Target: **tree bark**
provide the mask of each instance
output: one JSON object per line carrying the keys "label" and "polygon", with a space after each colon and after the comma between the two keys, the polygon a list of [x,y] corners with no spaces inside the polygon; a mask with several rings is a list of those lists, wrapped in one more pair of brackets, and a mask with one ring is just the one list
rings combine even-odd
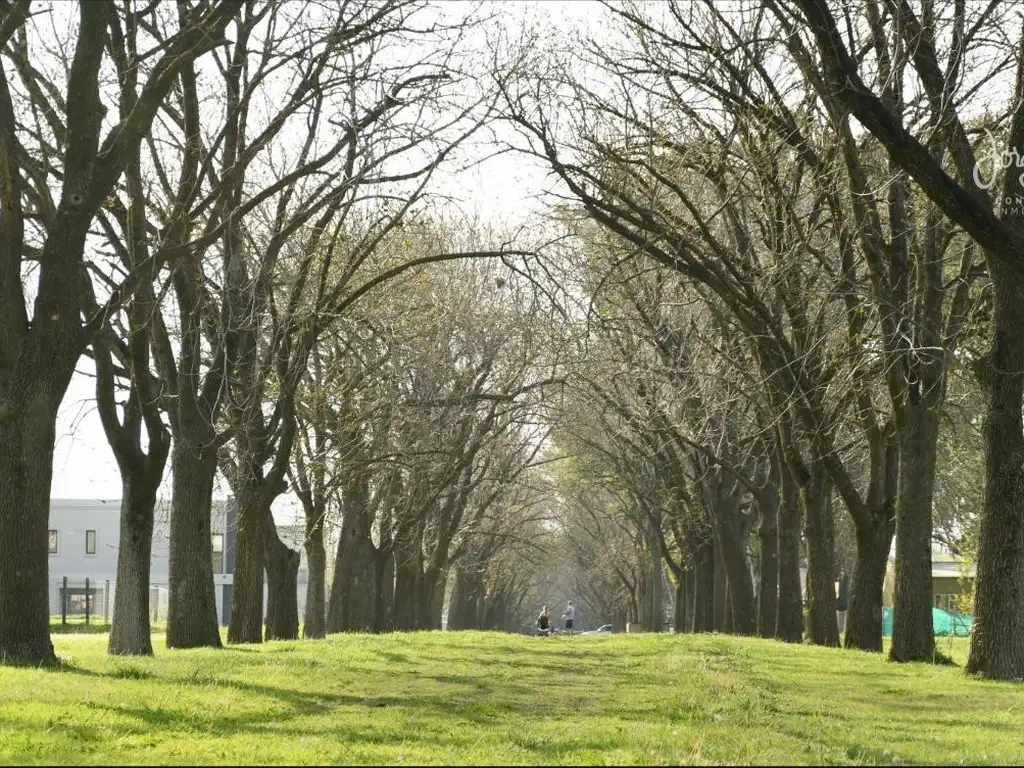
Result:
{"label": "tree bark", "polygon": [[992,343],[987,356],[976,369],[987,401],[984,427],[985,471],[985,511],[980,523],[974,620],[970,653],[965,671],[1003,680],[1024,680],[1024,425],[1021,418],[1024,398],[1024,282],[1018,272],[1009,270],[999,261],[990,257],[988,261],[995,290],[994,326]]}
{"label": "tree bark", "polygon": [[882,652],[882,615],[883,585],[894,526],[890,524],[868,528],[863,526],[856,528],[857,552],[851,593],[847,612],[844,644],[846,648]]}
{"label": "tree bark", "polygon": [[395,576],[396,572],[394,556],[390,544],[385,547],[382,539],[382,545],[375,554],[376,576],[377,587],[375,592],[376,598],[375,604],[373,632],[377,633],[394,631],[394,608]]}
{"label": "tree bark", "polygon": [[927,404],[907,402],[897,412],[900,447],[900,474],[896,524],[895,584],[893,615],[893,636],[889,656],[891,661],[931,661],[934,657],[935,646],[932,613],[932,581],[931,564],[932,508],[940,413]]}
{"label": "tree bark", "polygon": [[218,625],[212,566],[211,509],[213,483],[217,468],[215,448],[209,443],[201,444],[181,438],[182,429],[175,437],[172,448],[172,508],[170,526],[169,597],[166,643],[167,648],[222,647]]}
{"label": "tree bark", "polygon": [[392,618],[394,629],[400,631],[410,631],[417,629],[417,617],[421,596],[423,570],[422,535],[422,524],[415,520],[407,520],[396,527],[393,549],[395,561],[395,573]]}
{"label": "tree bark", "polygon": [[325,581],[326,571],[326,555],[323,532],[323,522],[320,516],[311,515],[307,513],[305,545],[308,567],[308,577],[306,593],[306,601],[303,624],[303,638],[320,638],[326,635],[326,585]]}
{"label": "tree bark", "polygon": [[366,478],[354,477],[347,483],[342,498],[342,521],[328,610],[327,625],[329,632],[355,631],[360,632],[371,631],[374,622],[375,588],[374,548],[367,513],[368,484]]}
{"label": "tree bark", "polygon": [[726,628],[726,618],[728,611],[728,590],[726,570],[722,554],[722,548],[716,531],[713,548],[714,566],[713,577],[713,630],[717,632],[724,632]]}
{"label": "tree bark", "polygon": [[806,536],[808,547],[808,579],[807,594],[809,606],[809,631],[811,642],[818,645],[839,646],[839,637],[836,610],[836,598],[833,575],[834,555],[834,526],[830,501],[831,491],[828,474],[821,461],[811,470],[811,476],[804,489]]}
{"label": "tree bark", "polygon": [[725,574],[728,598],[726,623],[726,631],[744,635],[755,634],[757,629],[757,610],[751,575],[746,553],[742,516],[738,497],[731,493],[720,495],[715,512],[716,548],[720,550]]}
{"label": "tree bark", "polygon": [[401,555],[396,553],[394,602],[393,615],[394,629],[398,631],[410,631],[418,628],[416,622],[422,582],[422,574],[417,563],[404,559]]}
{"label": "tree bark", "polygon": [[688,571],[684,570],[676,580],[675,589],[675,606],[673,619],[673,624],[674,632],[678,634],[685,633],[688,629],[687,602],[689,582]]}
{"label": "tree bark", "polygon": [[664,569],[660,535],[654,526],[660,528],[661,524],[660,514],[648,517],[648,528],[647,535],[649,554],[651,561],[650,617],[648,621],[650,625],[650,631],[661,632],[664,619]]}
{"label": "tree bark", "polygon": [[112,624],[108,644],[108,653],[116,655],[153,655],[151,635],[149,590],[150,586],[151,556],[156,496],[161,479],[159,474],[155,477],[148,477],[141,473],[126,473],[122,470],[122,494],[115,597]]}
{"label": "tree bark", "polygon": [[696,547],[694,553],[694,610],[691,628],[693,632],[709,632],[714,630],[714,607],[716,567],[716,560],[711,541],[706,541]]}
{"label": "tree bark", "polygon": [[445,583],[445,574],[432,568],[427,568],[422,577],[416,619],[416,628],[426,630],[441,630],[441,625],[443,598]]}
{"label": "tree bark", "polygon": [[285,545],[278,536],[269,505],[265,508],[265,565],[267,576],[267,603],[265,636],[267,640],[292,640],[298,638],[297,575],[301,559],[300,552]]}
{"label": "tree bark", "polygon": [[231,612],[227,638],[229,643],[260,643],[263,639],[264,602],[264,569],[267,510],[263,509],[262,495],[258,486],[241,479],[235,483],[238,505],[236,550],[231,601]]}
{"label": "tree bark", "polygon": [[48,524],[57,403],[41,388],[27,397],[29,406],[0,420],[0,476],[3,480],[3,491],[0,495],[0,542],[4,542],[4,555],[0,559],[0,663],[23,663],[53,665],[57,663],[49,631],[48,548]]}
{"label": "tree bark", "polygon": [[[758,531],[760,547],[760,561],[757,612],[757,632],[759,636],[769,638],[775,635],[778,618],[779,596],[779,530],[778,525],[779,503],[778,481],[772,478],[762,490],[763,498],[758,505],[761,518]],[[778,475],[777,466],[773,466],[773,476]]]}
{"label": "tree bark", "polygon": [[778,516],[778,607],[775,637],[786,642],[802,642],[804,625],[802,588],[800,574],[801,528],[801,505],[798,487],[790,472],[784,465],[782,472],[782,495]]}
{"label": "tree bark", "polygon": [[474,577],[470,575],[467,568],[461,564],[455,570],[453,587],[448,609],[448,630],[477,629],[476,623],[477,603],[477,591]]}

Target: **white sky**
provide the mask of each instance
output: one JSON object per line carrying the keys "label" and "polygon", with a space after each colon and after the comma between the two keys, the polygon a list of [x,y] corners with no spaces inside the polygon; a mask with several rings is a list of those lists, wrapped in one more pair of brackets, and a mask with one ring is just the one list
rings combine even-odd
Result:
{"label": "white sky", "polygon": [[[83,357],[67,391],[58,415],[51,498],[100,499],[118,499],[122,496],[120,475],[95,408],[91,360]],[[450,173],[439,180],[440,191],[457,199],[468,213],[474,213],[502,228],[525,225],[544,208],[537,192],[551,182],[538,163],[527,162],[521,155],[505,154],[487,158],[477,166],[455,176]],[[603,10],[595,0],[520,0],[496,3],[495,8],[510,19],[510,26],[537,23],[565,32],[589,26]],[[297,500],[288,493],[275,504],[275,515],[281,523],[302,515]],[[170,464],[169,460],[160,497],[170,498]],[[214,491],[214,498],[224,498],[230,493],[226,483],[220,480]]]}

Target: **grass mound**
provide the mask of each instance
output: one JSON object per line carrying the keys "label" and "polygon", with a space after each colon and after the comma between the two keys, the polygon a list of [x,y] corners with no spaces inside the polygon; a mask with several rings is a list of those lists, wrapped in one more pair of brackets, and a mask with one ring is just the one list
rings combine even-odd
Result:
{"label": "grass mound", "polygon": [[0,667],[0,763],[387,764],[620,764],[791,763],[806,764],[991,763],[1019,762],[1024,754],[1024,686],[969,679],[957,667],[888,664],[881,655],[722,636],[630,635],[541,639],[483,632],[335,636],[330,639],[188,651],[159,650],[155,659],[105,656],[105,636],[68,634],[54,639],[58,652],[67,662],[62,671]]}

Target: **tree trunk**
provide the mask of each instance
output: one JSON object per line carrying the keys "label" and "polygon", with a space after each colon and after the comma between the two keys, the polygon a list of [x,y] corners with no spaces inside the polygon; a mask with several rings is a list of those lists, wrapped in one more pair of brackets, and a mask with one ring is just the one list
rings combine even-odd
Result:
{"label": "tree trunk", "polygon": [[806,535],[808,546],[808,575],[809,631],[811,642],[818,645],[839,646],[839,638],[836,611],[836,598],[833,575],[834,557],[834,526],[830,501],[831,491],[828,474],[822,462],[818,462],[811,472],[811,477],[804,490],[806,526]]}
{"label": "tree trunk", "polygon": [[757,612],[757,633],[762,637],[769,638],[775,636],[777,623],[779,598],[779,573],[778,484],[773,480],[768,483],[763,490],[765,497],[758,506],[761,518],[758,531],[760,547],[760,561]]}
{"label": "tree trunk", "polygon": [[374,549],[369,522],[366,518],[368,487],[366,478],[355,478],[346,488],[342,500],[342,523],[331,593],[327,628],[332,632],[350,631],[363,632],[371,630],[374,622],[375,586]]}
{"label": "tree trunk", "polygon": [[649,529],[647,533],[649,556],[651,560],[651,584],[649,601],[650,605],[649,611],[651,615],[649,621],[650,631],[661,632],[663,627],[664,615],[664,566],[660,535],[661,519],[660,514],[649,518]]}
{"label": "tree trunk", "polygon": [[326,555],[323,532],[323,521],[318,516],[312,519],[307,514],[305,545],[308,567],[308,575],[305,610],[303,624],[303,638],[320,638],[326,635],[325,613],[326,607],[326,586],[325,581]]}
{"label": "tree trunk", "polygon": [[416,628],[426,630],[441,630],[442,624],[443,598],[446,580],[444,572],[429,568],[423,574],[421,583],[419,604],[417,608]]}
{"label": "tree trunk", "polygon": [[376,583],[374,621],[372,631],[376,633],[393,631],[394,625],[395,559],[390,545],[382,549],[380,547],[375,554],[376,576]]}
{"label": "tree trunk", "polygon": [[470,588],[463,567],[459,566],[455,571],[452,591],[448,606],[448,620],[447,627],[449,631],[469,628],[470,621],[466,618],[469,610],[468,606],[472,605],[473,600],[470,594]]}
{"label": "tree trunk", "polygon": [[407,557],[403,557],[406,553],[396,554],[394,592],[392,617],[394,629],[398,631],[409,631],[417,628],[416,619],[420,596],[422,577],[418,561],[412,561]]}
{"label": "tree trunk", "polygon": [[482,585],[478,574],[469,564],[459,566],[456,570],[448,614],[448,630],[478,629],[483,627],[478,618],[478,599],[482,590]]}
{"label": "tree trunk", "polygon": [[487,620],[488,616],[487,614],[489,602],[488,595],[484,589],[477,593],[473,602],[474,606],[474,628],[480,629],[484,629],[489,626]]}
{"label": "tree trunk", "polygon": [[694,567],[690,567],[683,570],[684,602],[684,621],[681,632],[689,632],[693,630],[694,620],[694,616],[696,608],[696,571]]}
{"label": "tree trunk", "polygon": [[715,512],[716,546],[721,552],[728,593],[726,631],[744,635],[755,634],[757,629],[757,610],[751,574],[746,554],[745,541],[738,497],[730,493],[720,496]]}
{"label": "tree trunk", "polygon": [[375,595],[373,616],[372,633],[391,632],[395,626],[393,618],[395,571],[393,517],[393,510],[388,506],[377,512],[378,542],[373,553]]}
{"label": "tree trunk", "polygon": [[156,497],[161,478],[158,474],[155,478],[146,477],[143,467],[135,471],[125,466],[122,470],[122,494],[115,597],[111,630],[108,642],[108,654],[153,656],[150,617],[150,585],[151,557]]}
{"label": "tree trunk", "polygon": [[213,483],[217,468],[216,453],[209,443],[202,445],[180,438],[180,430],[172,445],[172,506],[170,527],[169,598],[166,642],[167,648],[222,647],[218,626],[212,566],[211,509]]}
{"label": "tree trunk", "polygon": [[857,554],[852,587],[846,619],[846,628],[844,644],[846,648],[882,652],[882,616],[883,586],[888,556],[892,540],[893,528],[891,523],[870,527],[858,527],[856,532]]}
{"label": "tree trunk", "polygon": [[28,407],[8,414],[0,414],[0,476],[3,486],[0,495],[0,541],[5,549],[0,561],[0,663],[27,663],[35,665],[55,665],[57,661],[49,633],[48,546],[48,521],[56,414],[59,398],[56,403],[41,389],[28,396]]}
{"label": "tree trunk", "polygon": [[850,597],[852,582],[851,575],[844,570],[840,570],[839,589],[837,599],[837,610],[841,613],[849,610]]}
{"label": "tree trunk", "polygon": [[267,576],[267,604],[265,633],[267,640],[292,640],[298,638],[297,576],[301,558],[300,552],[285,545],[278,536],[270,508],[265,508],[265,565]]}
{"label": "tree trunk", "polygon": [[416,521],[407,521],[395,531],[393,550],[395,561],[395,573],[392,618],[394,629],[400,631],[409,631],[417,629],[417,615],[421,599],[420,594],[423,576],[422,529],[421,524]]}
{"label": "tree trunk", "polygon": [[650,631],[650,603],[648,598],[649,590],[649,571],[646,567],[646,563],[638,557],[637,578],[635,584],[635,593],[634,598],[636,606],[633,621],[642,626],[645,630]]}
{"label": "tree trunk", "polygon": [[782,495],[778,516],[778,607],[775,637],[786,642],[802,642],[804,629],[802,588],[800,575],[801,523],[800,501],[798,487],[789,470],[784,465],[782,476]]}
{"label": "tree trunk", "polygon": [[1003,680],[1024,680],[1024,426],[1021,421],[1024,397],[1024,280],[995,258],[987,260],[995,289],[993,340],[988,355],[976,369],[987,401],[983,433],[985,450],[985,508],[980,524],[974,620],[970,653],[965,671]]}
{"label": "tree trunk", "polygon": [[711,632],[714,628],[715,584],[717,569],[717,565],[712,543],[708,541],[697,546],[694,553],[694,607],[692,627],[692,632]]}
{"label": "tree trunk", "polygon": [[900,444],[900,474],[896,524],[895,583],[893,617],[893,634],[889,657],[893,661],[932,661],[935,647],[932,613],[932,583],[931,562],[932,510],[939,424],[939,411],[926,404],[907,402],[897,413]]}
{"label": "tree trunk", "polygon": [[227,638],[229,643],[261,643],[263,638],[264,599],[264,559],[267,513],[259,487],[240,477],[236,487],[238,507],[236,549],[231,596],[231,611]]}
{"label": "tree trunk", "polygon": [[675,633],[680,634],[686,632],[688,627],[687,604],[687,596],[689,584],[689,580],[688,571],[683,570],[677,578],[675,586],[675,603],[673,620],[673,626]]}
{"label": "tree trunk", "polygon": [[344,539],[345,533],[343,529],[339,531],[339,538],[335,556],[331,587],[326,612],[326,633],[343,632],[344,622],[343,616],[344,600],[343,595],[346,581],[344,557]]}
{"label": "tree trunk", "polygon": [[728,614],[728,588],[726,571],[720,544],[716,533],[713,548],[714,555],[713,622],[713,631],[722,632],[726,631],[726,618]]}

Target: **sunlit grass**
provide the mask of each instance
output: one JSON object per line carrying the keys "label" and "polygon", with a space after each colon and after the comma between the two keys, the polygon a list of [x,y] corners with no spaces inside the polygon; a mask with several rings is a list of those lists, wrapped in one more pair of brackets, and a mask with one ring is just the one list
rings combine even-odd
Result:
{"label": "sunlit grass", "polygon": [[53,638],[58,652],[67,662],[64,671],[0,668],[0,763],[188,763],[211,764],[310,763],[522,763],[590,764],[685,763],[1018,763],[1024,756],[1024,687],[965,678],[962,669],[929,665],[892,665],[877,655],[722,636],[620,635],[609,637],[536,638],[486,633],[450,633],[334,636],[325,641],[299,641],[213,650],[167,651],[155,636],[156,659],[106,657],[104,635],[63,635]]}

